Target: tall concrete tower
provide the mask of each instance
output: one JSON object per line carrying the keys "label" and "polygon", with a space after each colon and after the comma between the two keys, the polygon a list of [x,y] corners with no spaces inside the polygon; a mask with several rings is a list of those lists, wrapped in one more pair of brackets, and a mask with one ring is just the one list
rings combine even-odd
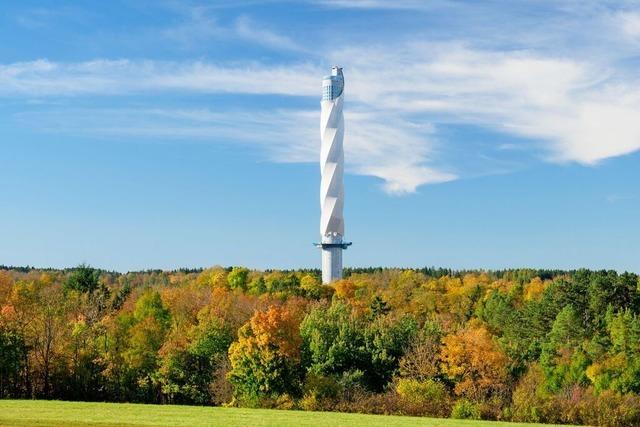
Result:
{"label": "tall concrete tower", "polygon": [[334,66],[331,71],[331,75],[324,77],[322,82],[321,121],[320,125],[321,137],[321,154],[320,158],[321,178],[320,198],[321,210],[320,232],[321,236],[321,243],[315,244],[322,249],[322,280],[325,285],[342,278],[342,251],[352,244],[343,241],[344,229],[343,207],[344,203],[344,188],[343,181],[344,159],[343,141],[344,131],[343,103],[344,81],[342,68]]}

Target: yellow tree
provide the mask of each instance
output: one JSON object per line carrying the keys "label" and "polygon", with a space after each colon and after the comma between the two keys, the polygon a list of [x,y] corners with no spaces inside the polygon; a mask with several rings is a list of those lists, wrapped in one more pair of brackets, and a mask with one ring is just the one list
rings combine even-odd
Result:
{"label": "yellow tree", "polygon": [[442,371],[456,384],[454,391],[458,395],[462,395],[469,398],[478,400],[487,398],[494,395],[500,395],[508,389],[508,375],[507,368],[509,361],[507,357],[493,340],[488,331],[482,326],[469,326],[454,334],[448,335],[443,338],[443,345],[440,355]]}
{"label": "yellow tree", "polygon": [[238,332],[238,340],[229,347],[229,356],[232,368],[229,374],[229,378],[235,389],[237,398],[247,400],[254,400],[261,396],[273,396],[285,393],[295,394],[299,391],[302,371],[300,365],[300,351],[302,341],[299,332],[300,316],[297,312],[286,307],[272,307],[265,311],[257,311],[249,321]]}

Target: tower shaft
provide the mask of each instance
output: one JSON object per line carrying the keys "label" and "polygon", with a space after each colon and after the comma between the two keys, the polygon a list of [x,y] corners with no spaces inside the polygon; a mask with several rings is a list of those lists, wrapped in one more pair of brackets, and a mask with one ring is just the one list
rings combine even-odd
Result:
{"label": "tower shaft", "polygon": [[343,139],[344,133],[343,98],[344,80],[341,67],[332,67],[332,74],[323,79],[323,95],[321,103],[321,118],[320,122],[321,144],[320,166],[321,172],[320,200],[321,208],[321,218],[320,225],[321,243],[317,245],[322,248],[322,280],[326,285],[342,277],[342,252],[350,243],[343,243],[344,229],[343,207],[344,203],[344,187],[343,183],[344,161]]}

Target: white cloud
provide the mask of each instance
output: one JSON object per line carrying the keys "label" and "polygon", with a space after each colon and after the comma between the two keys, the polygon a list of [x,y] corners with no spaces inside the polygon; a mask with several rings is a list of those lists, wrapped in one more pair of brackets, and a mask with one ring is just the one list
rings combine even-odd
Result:
{"label": "white cloud", "polygon": [[301,46],[290,38],[277,33],[272,30],[262,27],[250,18],[246,16],[240,16],[235,22],[235,31],[238,36],[246,40],[254,42],[266,46],[282,50],[301,51],[305,50]]}
{"label": "white cloud", "polygon": [[176,25],[164,29],[161,33],[164,37],[190,47],[198,47],[201,43],[216,39],[225,40],[237,39],[242,40],[273,49],[278,50],[300,52],[304,50],[299,44],[292,39],[265,26],[245,15],[240,16],[231,22],[224,24],[215,15],[210,13],[211,7],[198,6],[182,10],[183,21]]}
{"label": "white cloud", "polygon": [[[542,147],[545,159],[591,165],[606,159],[640,150],[640,86],[637,78],[610,63],[518,50],[503,51],[472,48],[462,43],[412,43],[337,49],[330,59],[344,66],[347,84],[348,120],[346,146],[350,172],[383,178],[385,191],[392,193],[412,192],[421,185],[452,180],[465,172],[441,162],[438,125],[450,123],[471,124],[529,140],[532,147]],[[33,98],[93,95],[124,95],[174,93],[230,93],[317,97],[324,66],[303,63],[273,66],[258,63],[222,64],[202,61],[182,62],[107,60],[67,63],[38,60],[0,66],[0,96]],[[129,123],[122,127],[123,132],[140,135],[161,133],[168,137],[225,139],[260,145],[276,161],[315,161],[317,157],[317,112],[300,110],[256,111],[249,106],[244,112],[180,111],[165,106],[161,110],[170,112],[172,119],[148,111],[142,124]],[[109,126],[96,125],[84,127],[109,133]]]}
{"label": "white cloud", "polygon": [[[108,138],[136,138],[157,140],[194,141],[223,144],[238,143],[258,147],[271,161],[288,163],[317,162],[319,157],[319,116],[317,111],[297,110],[252,111],[215,111],[207,109],[78,109],[16,114],[16,120],[25,125],[36,122],[40,131],[46,132]],[[386,123],[376,114],[348,112],[346,118],[349,123],[345,141],[345,147],[348,172],[377,177],[383,180],[383,189],[390,194],[402,194],[415,191],[419,185],[449,181],[457,178],[454,174],[426,166],[434,143],[431,134],[433,129],[398,123]]]}
{"label": "white cloud", "polygon": [[619,26],[623,33],[633,38],[637,38],[640,37],[640,13],[636,12],[620,12],[615,15],[615,24]]}
{"label": "white cloud", "polygon": [[437,5],[450,3],[451,2],[440,0],[425,1],[423,0],[315,0],[316,3],[330,7],[339,8],[372,9],[402,9],[417,10],[430,9]]}
{"label": "white cloud", "polygon": [[91,94],[100,95],[112,95],[174,90],[207,93],[227,92],[232,93],[296,95],[311,95],[316,93],[319,85],[317,77],[320,72],[317,68],[307,65],[282,66],[266,67],[259,64],[250,64],[243,66],[223,66],[201,61],[181,63],[173,62],[116,60],[98,60],[76,63],[58,63],[42,59],[34,61],[0,65],[0,96],[74,96]]}
{"label": "white cloud", "polygon": [[574,161],[586,164],[593,164],[604,159],[629,153],[640,149],[640,97],[640,87],[637,80],[615,74],[609,67],[565,58],[543,57],[527,51],[500,52],[476,50],[453,44],[412,44],[382,51],[380,47],[361,50],[348,50],[336,54],[335,61],[345,65],[347,79],[354,82],[348,95],[375,106],[380,110],[418,114],[428,119],[476,124],[501,132],[535,139],[543,142],[551,161]]}
{"label": "white cloud", "polygon": [[162,36],[169,39],[189,46],[200,43],[204,40],[226,36],[226,30],[220,26],[214,17],[209,15],[207,7],[192,7],[181,11],[184,20],[178,24],[161,31]]}

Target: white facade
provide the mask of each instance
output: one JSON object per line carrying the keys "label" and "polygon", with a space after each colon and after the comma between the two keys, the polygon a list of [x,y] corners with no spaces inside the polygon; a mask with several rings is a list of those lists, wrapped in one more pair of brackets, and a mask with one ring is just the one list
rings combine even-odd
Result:
{"label": "white facade", "polygon": [[321,154],[320,158],[321,178],[320,200],[321,210],[320,232],[321,236],[322,260],[322,280],[326,285],[342,277],[342,252],[350,243],[343,242],[344,228],[343,208],[344,202],[344,188],[343,184],[344,156],[343,144],[344,128],[343,105],[344,78],[341,67],[333,66],[331,75],[323,78],[323,94],[321,104]]}

